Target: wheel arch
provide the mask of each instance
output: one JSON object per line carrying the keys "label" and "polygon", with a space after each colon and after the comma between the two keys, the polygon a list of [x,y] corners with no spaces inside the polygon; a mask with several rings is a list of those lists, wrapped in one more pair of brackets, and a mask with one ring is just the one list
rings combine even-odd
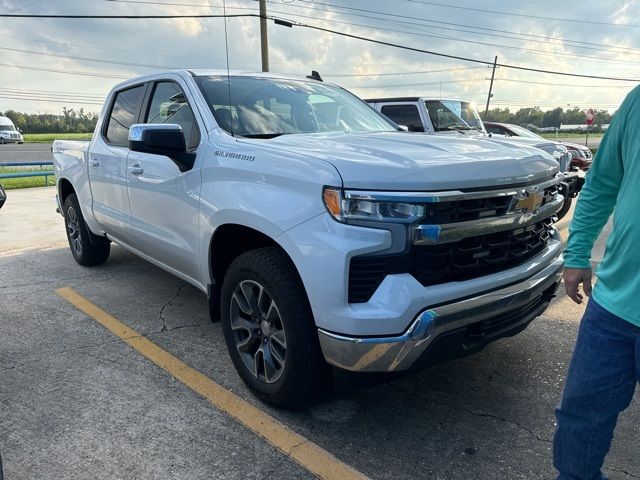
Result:
{"label": "wheel arch", "polygon": [[254,228],[239,224],[229,223],[220,226],[215,230],[210,241],[208,262],[210,282],[208,288],[209,300],[212,317],[219,318],[220,308],[220,293],[224,277],[234,259],[243,253],[260,248],[269,247],[276,247],[283,253],[290,262],[308,298],[305,286],[299,271],[292,257],[287,251],[285,247],[269,235]]}
{"label": "wheel arch", "polygon": [[72,184],[69,180],[65,178],[61,178],[58,183],[58,193],[60,201],[60,205],[63,205],[68,195],[72,193],[76,193],[76,191]]}

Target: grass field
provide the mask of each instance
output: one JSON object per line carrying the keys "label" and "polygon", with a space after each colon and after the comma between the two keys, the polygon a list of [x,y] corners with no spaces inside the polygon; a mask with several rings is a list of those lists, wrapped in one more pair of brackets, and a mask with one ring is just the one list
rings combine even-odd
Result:
{"label": "grass field", "polygon": [[[548,133],[542,133],[541,136],[548,139],[577,138],[585,138],[585,133],[570,133],[560,132],[556,133],[550,132]],[[589,136],[590,139],[602,138],[603,133],[591,133],[590,131]]]}
{"label": "grass field", "polygon": [[[5,179],[7,178],[0,178],[0,183],[6,190],[23,188],[40,187],[50,185],[55,185],[55,178],[52,171],[49,177],[37,177],[15,178]],[[43,167],[42,169],[38,167],[6,167],[4,168],[0,167],[0,175],[7,173],[17,173],[32,172],[50,171],[50,167]]]}
{"label": "grass field", "polygon": [[62,133],[60,134],[23,134],[24,139],[26,143],[50,143],[56,140],[90,140],[92,137],[92,133]]}

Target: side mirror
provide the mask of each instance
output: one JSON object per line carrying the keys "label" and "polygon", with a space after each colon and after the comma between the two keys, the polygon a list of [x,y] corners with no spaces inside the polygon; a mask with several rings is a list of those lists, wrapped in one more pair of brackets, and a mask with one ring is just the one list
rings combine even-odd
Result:
{"label": "side mirror", "polygon": [[131,151],[156,155],[166,156],[173,160],[182,172],[189,170],[193,167],[196,155],[187,151],[186,142],[184,134],[181,126],[176,124],[136,124],[131,126],[129,133],[129,147]]}
{"label": "side mirror", "polygon": [[2,186],[0,184],[0,207],[1,209],[5,202],[7,197],[5,192]]}
{"label": "side mirror", "polygon": [[398,125],[400,131],[409,132],[409,127],[405,125]]}

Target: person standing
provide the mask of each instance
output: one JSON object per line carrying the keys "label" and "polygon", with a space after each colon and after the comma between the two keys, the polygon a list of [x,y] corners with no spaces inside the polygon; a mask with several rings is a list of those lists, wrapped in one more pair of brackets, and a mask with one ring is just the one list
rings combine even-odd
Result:
{"label": "person standing", "polygon": [[[559,473],[558,480],[606,480],[601,470],[605,457],[608,453],[619,413],[630,404],[640,372],[640,87],[636,87],[626,98],[613,119],[601,143],[577,203],[564,256],[564,282],[567,295],[579,305],[589,296],[588,304],[581,322],[560,405],[556,410],[557,426],[554,442],[554,465]],[[613,229],[607,241],[605,253],[597,271],[597,282],[592,289],[591,251],[595,241],[613,212]],[[578,291],[581,283],[584,295]]]}

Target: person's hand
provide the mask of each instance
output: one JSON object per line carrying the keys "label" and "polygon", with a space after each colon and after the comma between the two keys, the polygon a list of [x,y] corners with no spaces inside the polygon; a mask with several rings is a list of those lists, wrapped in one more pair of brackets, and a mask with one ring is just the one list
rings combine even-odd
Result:
{"label": "person's hand", "polygon": [[563,275],[566,293],[576,304],[581,304],[584,298],[578,289],[578,285],[582,283],[584,293],[587,297],[591,297],[592,285],[592,268],[586,268],[582,269],[578,268],[565,268]]}

